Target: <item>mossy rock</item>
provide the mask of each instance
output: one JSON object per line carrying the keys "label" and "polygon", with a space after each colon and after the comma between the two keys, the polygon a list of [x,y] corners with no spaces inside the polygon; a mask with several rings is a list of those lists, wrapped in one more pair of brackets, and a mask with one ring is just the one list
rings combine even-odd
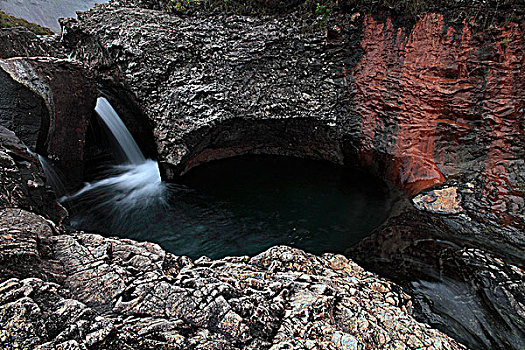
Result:
{"label": "mossy rock", "polygon": [[496,27],[505,22],[511,21],[520,23],[525,21],[525,1],[521,0],[458,0],[454,1],[446,0],[166,0],[165,11],[171,13],[181,13],[190,14],[199,12],[208,13],[225,13],[243,15],[278,15],[296,12],[302,15],[312,15],[316,17],[326,17],[330,14],[353,13],[359,12],[379,16],[391,16],[401,25],[407,25],[414,24],[424,13],[443,13],[449,23],[461,25],[466,22],[475,27],[484,28]]}
{"label": "mossy rock", "polygon": [[50,35],[54,33],[49,29],[30,22],[24,19],[11,16],[8,15],[2,11],[0,11],[0,28],[4,28],[21,27],[19,26],[25,27],[36,34],[43,35]]}

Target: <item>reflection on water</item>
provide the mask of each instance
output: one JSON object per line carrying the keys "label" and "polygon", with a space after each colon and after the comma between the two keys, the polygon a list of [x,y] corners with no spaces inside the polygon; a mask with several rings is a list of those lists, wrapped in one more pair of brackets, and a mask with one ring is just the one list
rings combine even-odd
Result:
{"label": "reflection on water", "polygon": [[157,242],[171,252],[196,258],[205,255],[215,258],[231,255],[256,254],[276,244],[292,245],[314,253],[341,252],[367,235],[386,218],[389,208],[386,191],[382,184],[362,173],[323,162],[271,156],[242,156],[204,164],[193,169],[176,184],[161,184],[157,171],[150,170],[157,165],[152,161],[138,167],[132,166],[113,168],[113,173],[98,182],[89,185],[66,201],[73,211],[72,222],[78,229],[115,234],[130,238]]}

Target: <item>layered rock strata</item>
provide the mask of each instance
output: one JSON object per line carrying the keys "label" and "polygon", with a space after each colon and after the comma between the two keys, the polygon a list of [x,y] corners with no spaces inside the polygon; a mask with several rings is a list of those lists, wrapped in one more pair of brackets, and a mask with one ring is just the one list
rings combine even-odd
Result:
{"label": "layered rock strata", "polygon": [[386,349],[459,349],[464,348],[441,333],[415,321],[410,314],[410,299],[397,286],[365,271],[356,264],[341,255],[327,254],[320,257],[287,247],[275,247],[254,257],[230,257],[218,260],[204,258],[194,261],[165,252],[158,245],[78,233],[53,235],[54,230],[42,217],[20,209],[5,209],[0,212],[0,256],[7,265],[22,264],[27,269],[25,275],[2,264],[0,291],[0,343],[4,349],[24,348],[49,349],[151,349],[156,348],[185,349],[310,349],[314,348],[341,349],[381,348]]}

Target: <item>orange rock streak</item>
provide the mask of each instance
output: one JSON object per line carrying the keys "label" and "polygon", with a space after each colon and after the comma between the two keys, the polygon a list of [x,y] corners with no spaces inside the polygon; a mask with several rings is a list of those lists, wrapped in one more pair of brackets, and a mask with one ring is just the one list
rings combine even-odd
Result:
{"label": "orange rock streak", "polygon": [[[472,169],[474,163],[485,174],[487,179],[497,176],[507,179],[505,160],[512,156],[507,139],[516,139],[516,133],[521,134],[519,119],[519,110],[523,110],[524,88],[522,68],[523,64],[523,38],[518,25],[510,24],[499,30],[502,34],[495,40],[474,34],[467,23],[460,29],[445,25],[443,15],[429,14],[419,20],[413,29],[395,28],[390,20],[378,22],[368,15],[364,20],[361,46],[364,52],[361,62],[354,68],[353,77],[355,96],[355,107],[361,119],[359,147],[361,162],[370,164],[378,154],[388,155],[391,159],[387,173],[391,180],[412,195],[433,185],[443,183],[446,176]],[[491,145],[488,153],[483,151],[484,143]],[[484,126],[489,126],[488,137]],[[485,162],[478,157],[485,157]]]}

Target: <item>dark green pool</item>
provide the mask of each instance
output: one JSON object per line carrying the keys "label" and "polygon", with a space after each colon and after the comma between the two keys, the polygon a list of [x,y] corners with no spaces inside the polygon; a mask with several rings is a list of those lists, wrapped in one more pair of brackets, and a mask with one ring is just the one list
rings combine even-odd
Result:
{"label": "dark green pool", "polygon": [[349,169],[326,162],[274,156],[240,156],[203,164],[191,170],[176,184],[163,185],[164,189],[154,196],[130,195],[109,186],[105,191],[106,197],[98,195],[87,201],[83,198],[83,203],[89,203],[89,210],[81,210],[73,218],[74,225],[84,230],[103,232],[140,240],[154,241],[173,253],[194,258],[204,255],[215,258],[231,255],[254,255],[274,245],[283,244],[294,246],[314,253],[341,252],[367,235],[385,219],[389,210],[388,191],[381,182],[355,169]]}

